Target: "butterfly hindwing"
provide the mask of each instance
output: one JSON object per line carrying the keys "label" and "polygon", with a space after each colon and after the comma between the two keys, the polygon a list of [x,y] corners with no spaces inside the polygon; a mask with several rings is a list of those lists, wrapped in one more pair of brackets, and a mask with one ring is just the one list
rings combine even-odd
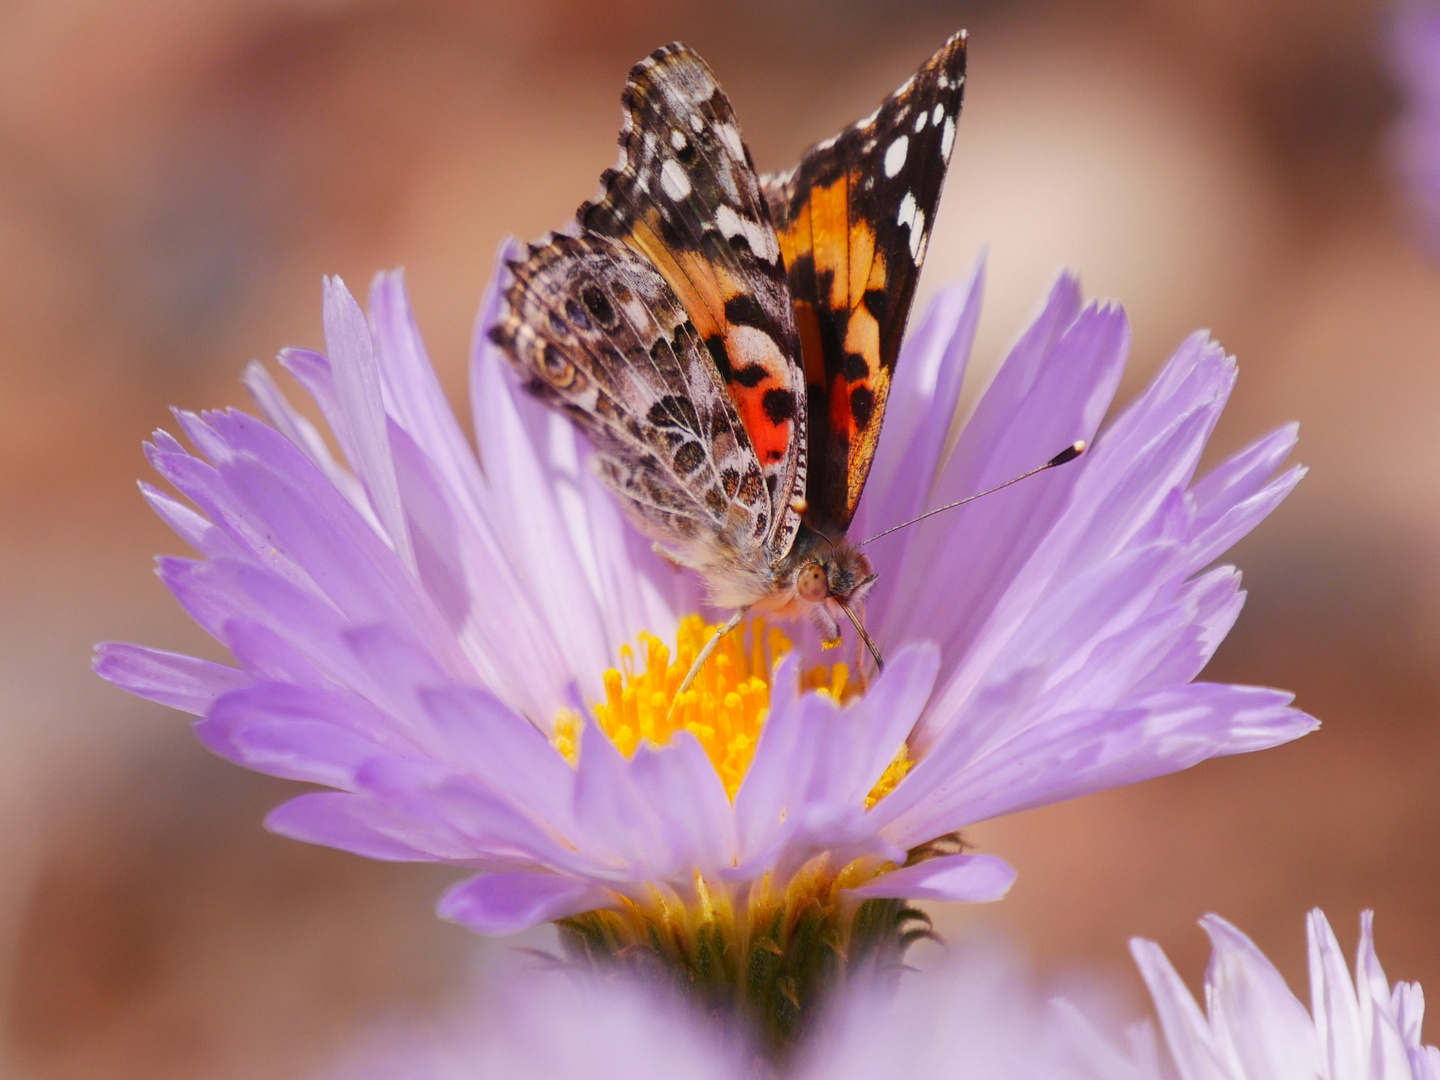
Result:
{"label": "butterfly hindwing", "polygon": [[619,164],[602,175],[600,193],[578,211],[581,228],[619,240],[642,255],[666,281],[690,317],[734,403],[766,480],[773,526],[766,548],[777,558],[787,552],[801,521],[791,502],[806,489],[806,395],[799,340],[778,241],[730,103],[709,68],[686,46],[675,44],[658,50],[632,70],[624,92]]}
{"label": "butterfly hindwing", "polygon": [[554,235],[509,267],[514,279],[505,292],[506,308],[490,335],[514,363],[532,394],[565,412],[596,447],[601,476],[616,491],[636,525],[678,561],[706,572],[721,564],[740,572],[767,565],[762,548],[772,529],[772,512],[760,466],[735,408],[693,321],[663,278],[643,257],[616,241],[597,235]]}
{"label": "butterfly hindwing", "polygon": [[959,33],[869,117],[810,149],[791,173],[764,177],[762,184],[788,274],[808,384],[809,469],[806,493],[811,523],[825,533],[844,533],[857,507],[876,447],[893,371],[953,146],[965,79],[965,36]]}

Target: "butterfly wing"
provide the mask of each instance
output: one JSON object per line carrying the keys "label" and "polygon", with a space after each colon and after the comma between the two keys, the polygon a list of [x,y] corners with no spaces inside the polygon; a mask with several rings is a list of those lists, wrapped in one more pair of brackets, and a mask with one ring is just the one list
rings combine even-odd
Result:
{"label": "butterfly wing", "polygon": [[[693,321],[660,274],[640,255],[608,237],[554,235],[509,267],[514,277],[505,294],[505,309],[490,335],[521,373],[528,391],[566,413],[597,448],[602,478],[616,491],[634,522],[676,560],[704,572],[714,588],[731,578],[761,575],[769,581],[762,543],[772,530],[772,513],[761,468],[729,395]],[[729,602],[736,598],[717,587],[717,596]]]}
{"label": "butterfly wing", "polygon": [[952,151],[965,77],[965,35],[956,35],[871,116],[809,150],[791,173],[763,178],[762,185],[788,274],[807,377],[810,451],[807,496],[811,524],[825,533],[842,534],[855,513],[875,451],[894,367]]}
{"label": "butterfly wing", "polygon": [[622,241],[651,262],[686,310],[729,393],[760,464],[769,493],[773,529],[765,544],[774,560],[788,552],[801,520],[792,503],[806,488],[805,381],[793,311],[778,241],[729,101],[707,65],[686,46],[675,44],[660,49],[632,69],[624,92],[619,164],[602,175],[600,193],[576,214],[583,229]]}

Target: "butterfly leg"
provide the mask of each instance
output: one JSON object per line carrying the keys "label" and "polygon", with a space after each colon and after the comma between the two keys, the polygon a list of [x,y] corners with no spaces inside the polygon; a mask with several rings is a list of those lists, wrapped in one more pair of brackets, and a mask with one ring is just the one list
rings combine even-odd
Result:
{"label": "butterfly leg", "polygon": [[691,685],[708,659],[724,636],[740,625],[749,610],[748,606],[737,610],[724,625],[711,636],[702,648],[676,692],[670,710],[672,714],[678,705],[680,697]]}
{"label": "butterfly leg", "polygon": [[840,631],[840,625],[824,605],[816,605],[811,612],[812,621],[816,628],[819,635],[822,648],[828,650],[838,647],[842,642]]}
{"label": "butterfly leg", "polygon": [[687,568],[671,554],[668,550],[658,543],[652,544],[652,551],[673,568],[677,570],[683,570]]}

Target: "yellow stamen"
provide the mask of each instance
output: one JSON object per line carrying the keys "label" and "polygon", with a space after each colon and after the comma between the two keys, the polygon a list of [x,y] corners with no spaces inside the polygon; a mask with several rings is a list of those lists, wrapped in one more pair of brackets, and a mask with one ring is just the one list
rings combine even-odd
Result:
{"label": "yellow stamen", "polygon": [[[646,631],[639,635],[635,649],[626,643],[619,650],[619,666],[603,672],[604,700],[592,705],[596,721],[623,755],[631,756],[643,740],[662,746],[679,730],[688,730],[698,739],[733,801],[747,771],[769,711],[772,674],[777,661],[794,647],[782,630],[769,626],[757,616],[723,638],[684,694],[675,694],[701,649],[718,628],[693,614],[680,622],[674,655],[663,641]],[[843,663],[815,666],[802,674],[802,685],[843,704],[863,694],[864,682],[852,677],[849,667]],[[580,716],[563,709],[555,720],[552,743],[573,765],[578,759]],[[867,798],[867,808],[887,794],[911,767],[904,747]]]}
{"label": "yellow stamen", "polygon": [[573,765],[578,762],[578,739],[581,720],[578,714],[572,710],[562,708],[556,717],[551,742],[562,755]]}
{"label": "yellow stamen", "polygon": [[893,790],[898,783],[906,776],[915,763],[908,755],[908,747],[902,743],[898,752],[874,786],[865,801],[866,809],[870,809]]}

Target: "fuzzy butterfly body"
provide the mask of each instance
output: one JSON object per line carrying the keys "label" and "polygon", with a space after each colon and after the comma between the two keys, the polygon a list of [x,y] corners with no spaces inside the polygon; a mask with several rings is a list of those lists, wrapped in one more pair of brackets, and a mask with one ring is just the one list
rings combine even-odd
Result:
{"label": "fuzzy butterfly body", "polygon": [[635,522],[668,557],[701,573],[716,605],[814,617],[826,640],[836,640],[842,612],[865,634],[854,609],[874,579],[866,557],[844,540],[874,455],[902,336],[954,142],[964,83],[965,37],[958,33],[871,116],[807,151],[795,168],[785,174],[758,176],[726,95],[705,63],[682,44],[662,47],[633,69],[624,91],[619,163],[602,175],[599,193],[579,208],[575,235],[552,235],[513,264],[502,317],[491,332],[536,396],[566,412],[596,448],[600,473]]}

